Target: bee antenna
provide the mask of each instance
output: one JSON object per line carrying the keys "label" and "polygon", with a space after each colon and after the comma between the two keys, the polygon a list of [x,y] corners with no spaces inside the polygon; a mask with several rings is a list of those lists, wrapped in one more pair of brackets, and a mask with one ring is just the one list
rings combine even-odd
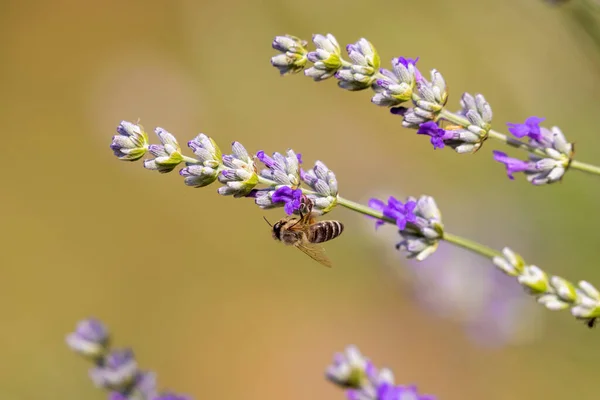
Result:
{"label": "bee antenna", "polygon": [[269,224],[269,226],[273,227],[273,225],[268,221],[266,217],[263,216],[264,220]]}

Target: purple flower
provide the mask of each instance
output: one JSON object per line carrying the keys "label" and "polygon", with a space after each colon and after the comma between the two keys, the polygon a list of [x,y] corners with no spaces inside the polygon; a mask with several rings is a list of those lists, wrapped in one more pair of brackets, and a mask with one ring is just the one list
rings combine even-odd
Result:
{"label": "purple flower", "polygon": [[130,387],[135,381],[138,374],[138,366],[131,349],[123,349],[121,350],[114,350],[104,358],[102,363],[97,367],[90,370],[90,376],[96,386],[109,389],[117,390]]}
{"label": "purple flower", "polygon": [[[400,230],[405,230],[407,222],[416,223],[416,215],[413,213],[417,204],[415,201],[408,201],[403,203],[392,196],[390,196],[386,205],[383,201],[376,199],[370,199],[368,205],[372,208],[383,213],[384,216],[395,220],[397,225]],[[376,223],[376,227],[381,226],[384,222],[379,219]]]}
{"label": "purple flower", "polygon": [[524,172],[535,168],[534,163],[524,161],[510,157],[505,153],[498,151],[493,151],[493,156],[496,161],[500,162],[505,164],[507,172],[509,179],[514,180],[514,176],[512,174],[516,172]]}
{"label": "purple flower", "polygon": [[440,148],[444,148],[444,141],[449,140],[454,138],[454,134],[439,127],[434,121],[429,121],[424,123],[420,124],[417,134],[429,135],[431,138],[430,142],[434,147],[434,149]]}
{"label": "purple flower", "polygon": [[520,138],[527,136],[532,139],[537,141],[541,141],[541,129],[539,124],[545,120],[545,118],[542,118],[533,116],[526,119],[525,123],[521,124],[507,123],[509,130],[515,137]]}
{"label": "purple flower", "polygon": [[293,214],[295,211],[299,210],[302,205],[302,189],[293,189],[288,186],[282,186],[274,191],[271,197],[272,203],[278,203],[282,202],[285,203],[284,207],[284,211],[289,215]]}
{"label": "purple flower", "polygon": [[386,368],[378,370],[373,364],[361,355],[358,349],[354,346],[349,346],[345,354],[337,353],[334,359],[334,364],[328,367],[326,377],[335,384],[344,388],[349,388],[346,392],[347,400],[435,400],[434,396],[422,395],[418,394],[416,386],[403,386],[394,384],[394,378],[392,372]]}
{"label": "purple flower", "polygon": [[77,325],[75,332],[68,334],[66,338],[67,345],[73,350],[85,356],[96,358],[102,356],[106,350],[109,338],[107,329],[99,320],[92,318],[80,321]]}

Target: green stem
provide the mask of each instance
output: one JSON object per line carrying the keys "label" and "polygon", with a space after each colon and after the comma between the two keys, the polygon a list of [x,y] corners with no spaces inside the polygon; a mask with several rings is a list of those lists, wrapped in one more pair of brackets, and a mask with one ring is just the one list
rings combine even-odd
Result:
{"label": "green stem", "polygon": [[593,174],[600,175],[600,167],[586,163],[574,160],[572,160],[570,164],[570,168],[576,169],[585,172]]}
{"label": "green stem", "polygon": [[[496,256],[502,256],[499,252],[493,249],[469,239],[445,232],[442,239],[454,245],[481,255],[487,258],[493,259]],[[374,210],[369,207],[338,196],[337,201],[339,205],[359,213],[370,216],[391,224],[395,224],[395,220],[384,216],[382,212]]]}

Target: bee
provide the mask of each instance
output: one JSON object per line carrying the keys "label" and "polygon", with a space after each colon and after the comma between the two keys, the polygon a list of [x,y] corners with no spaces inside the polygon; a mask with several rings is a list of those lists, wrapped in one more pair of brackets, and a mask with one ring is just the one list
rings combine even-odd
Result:
{"label": "bee", "polygon": [[266,220],[272,228],[272,235],[274,239],[283,242],[284,244],[294,246],[318,262],[327,267],[333,267],[330,259],[326,256],[325,251],[319,244],[333,239],[341,235],[344,229],[344,225],[340,222],[335,220],[331,220],[317,221],[314,213],[312,213],[312,202],[305,196],[303,196],[303,203],[299,212],[301,217],[291,216],[285,217],[272,225]]}

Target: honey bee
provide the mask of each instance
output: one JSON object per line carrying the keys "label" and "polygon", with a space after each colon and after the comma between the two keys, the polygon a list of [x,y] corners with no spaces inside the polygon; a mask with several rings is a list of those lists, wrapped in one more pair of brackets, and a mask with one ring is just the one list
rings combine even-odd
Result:
{"label": "honey bee", "polygon": [[267,221],[272,228],[272,235],[274,239],[282,242],[287,245],[293,245],[316,261],[327,267],[333,267],[330,259],[326,256],[325,251],[319,244],[333,239],[341,235],[344,229],[344,225],[340,222],[335,220],[316,221],[316,217],[312,212],[312,202],[304,195],[299,218],[294,216],[285,217],[272,225]]}

